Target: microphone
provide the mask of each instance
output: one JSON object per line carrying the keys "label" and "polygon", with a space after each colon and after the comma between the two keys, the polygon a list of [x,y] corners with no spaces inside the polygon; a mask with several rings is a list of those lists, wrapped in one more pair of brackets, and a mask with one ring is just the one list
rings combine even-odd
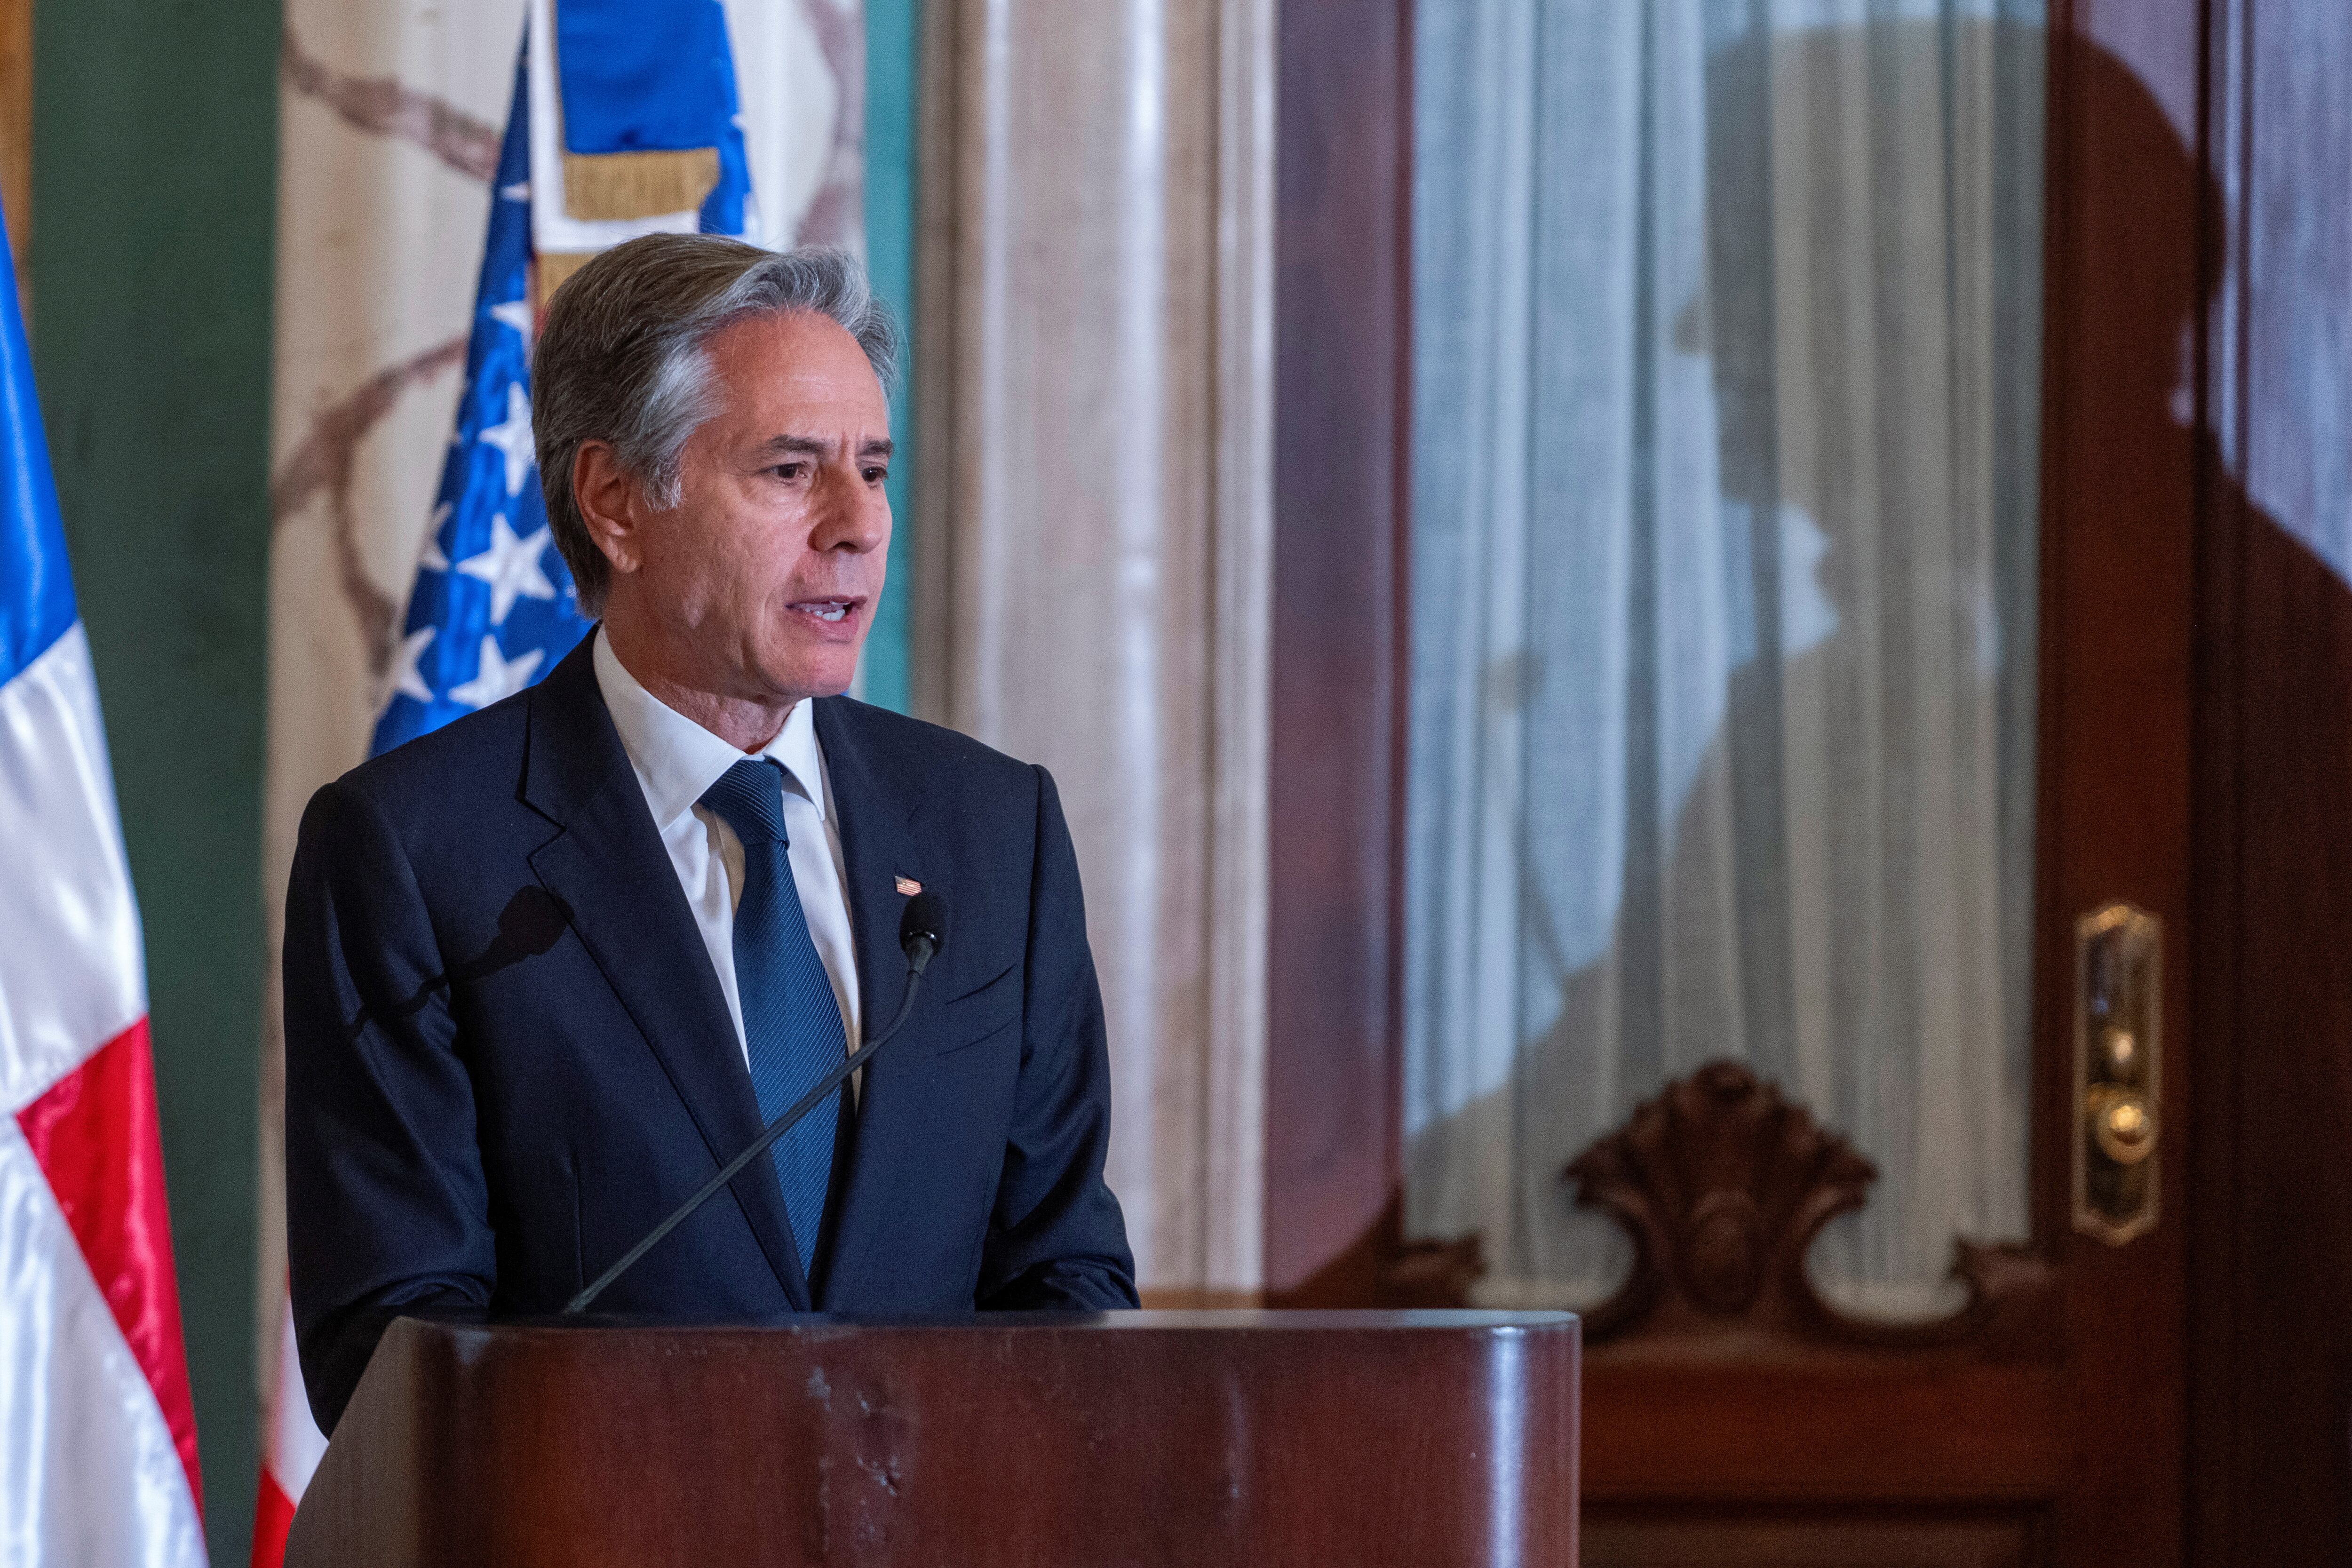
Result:
{"label": "microphone", "polygon": [[598,1296],[784,1133],[830,1096],[902,1028],[911,1013],[925,971],[945,942],[946,907],[940,896],[925,890],[911,897],[903,912],[898,938],[908,965],[907,985],[898,1013],[886,1028],[845,1058],[699,1189],[564,1306],[563,1316],[582,1314]]}

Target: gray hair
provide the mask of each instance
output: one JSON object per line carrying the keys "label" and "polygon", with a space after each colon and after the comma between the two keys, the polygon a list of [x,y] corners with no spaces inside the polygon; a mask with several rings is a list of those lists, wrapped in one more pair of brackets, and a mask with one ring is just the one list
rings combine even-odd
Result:
{"label": "gray hair", "polygon": [[838,322],[857,342],[887,393],[896,382],[898,330],[856,258],[842,249],[806,247],[778,253],[715,235],[658,234],[628,240],[587,262],[554,292],[532,358],[533,425],[542,491],[554,542],[570,569],[583,613],[600,616],[610,581],[610,565],[587,529],[574,496],[572,476],[577,452],[588,440],[606,441],[657,508],[675,506],[680,497],[682,451],[694,430],[719,410],[706,344],[723,329],[750,317],[807,311]]}

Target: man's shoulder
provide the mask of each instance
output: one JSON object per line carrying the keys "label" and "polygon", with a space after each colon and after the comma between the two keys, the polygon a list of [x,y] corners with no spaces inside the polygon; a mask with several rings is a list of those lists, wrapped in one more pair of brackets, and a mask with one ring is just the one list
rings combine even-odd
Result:
{"label": "man's shoulder", "polygon": [[528,740],[529,690],[450,721],[365,761],[327,787],[333,792],[363,799],[394,822],[417,814],[442,814],[472,799],[514,799]]}
{"label": "man's shoulder", "polygon": [[852,738],[872,762],[896,777],[910,783],[926,783],[934,777],[951,779],[961,786],[1034,793],[1037,769],[957,731],[843,696],[819,700],[819,735],[821,741],[831,727]]}

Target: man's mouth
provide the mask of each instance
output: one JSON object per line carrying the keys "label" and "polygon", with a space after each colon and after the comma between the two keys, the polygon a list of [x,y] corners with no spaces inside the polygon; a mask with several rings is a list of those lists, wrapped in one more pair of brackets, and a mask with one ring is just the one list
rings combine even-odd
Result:
{"label": "man's mouth", "polygon": [[823,598],[795,602],[789,606],[793,611],[824,623],[838,623],[845,619],[863,601],[854,597],[842,598]]}

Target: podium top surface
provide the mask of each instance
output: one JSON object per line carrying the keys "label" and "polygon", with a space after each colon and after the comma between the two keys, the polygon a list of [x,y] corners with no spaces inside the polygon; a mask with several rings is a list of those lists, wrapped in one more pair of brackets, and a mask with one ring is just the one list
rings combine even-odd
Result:
{"label": "podium top surface", "polygon": [[1563,1311],[1186,1310],[1130,1310],[1095,1313],[1059,1311],[992,1312],[937,1316],[889,1316],[812,1313],[697,1323],[602,1314],[438,1320],[447,1327],[506,1331],[558,1330],[568,1332],[594,1330],[669,1334],[779,1332],[798,1334],[899,1330],[969,1330],[994,1332],[1013,1329],[1040,1329],[1061,1333],[1160,1331],[1206,1332],[1433,1332],[1565,1331],[1580,1322],[1576,1314]]}
{"label": "podium top surface", "polygon": [[755,1563],[809,1568],[1237,1568],[1343,1563],[1353,1568],[1569,1568],[1574,1561],[1580,1322],[1566,1312],[1134,1310],[891,1318],[806,1316],[702,1324],[592,1317],[498,1321],[403,1318],[391,1325],[303,1500],[289,1542],[288,1568],[562,1568]]}

